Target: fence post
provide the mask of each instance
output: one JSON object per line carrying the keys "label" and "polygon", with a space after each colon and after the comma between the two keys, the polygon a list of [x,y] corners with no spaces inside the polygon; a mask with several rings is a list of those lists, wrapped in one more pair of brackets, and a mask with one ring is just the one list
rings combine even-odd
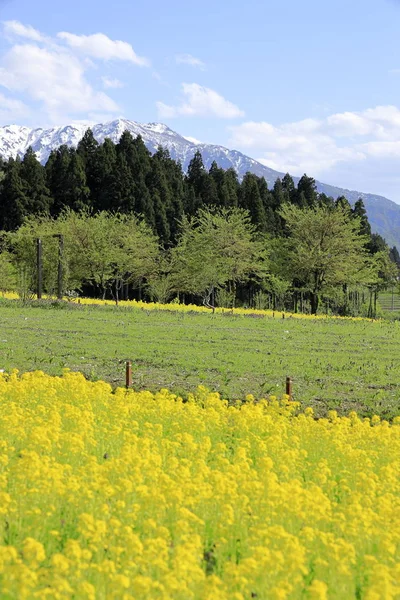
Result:
{"label": "fence post", "polygon": [[131,361],[126,361],[126,387],[128,390],[131,386],[132,388],[132,365]]}
{"label": "fence post", "polygon": [[59,240],[58,263],[58,299],[62,301],[63,295],[63,258],[64,242],[64,238],[62,234],[58,234],[57,236]]}
{"label": "fence post", "polygon": [[292,400],[292,378],[290,377],[286,377],[286,395],[289,396],[289,400]]}
{"label": "fence post", "polygon": [[42,240],[39,238],[37,238],[37,299],[41,299],[42,297],[42,288],[43,277],[42,254]]}

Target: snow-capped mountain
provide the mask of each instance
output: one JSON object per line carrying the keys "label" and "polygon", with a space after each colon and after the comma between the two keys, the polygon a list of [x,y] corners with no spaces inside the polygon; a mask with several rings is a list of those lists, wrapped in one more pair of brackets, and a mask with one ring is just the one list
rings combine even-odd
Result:
{"label": "snow-capped mountain", "polygon": [[6,158],[18,156],[23,156],[29,146],[33,148],[39,160],[44,164],[47,160],[51,151],[63,144],[70,146],[76,146],[89,126],[90,126],[97,141],[101,143],[107,138],[117,143],[125,129],[130,131],[133,136],[141,135],[149,151],[154,153],[160,145],[168,148],[173,159],[181,161],[184,169],[186,169],[197,148],[202,152],[204,161],[208,168],[214,159],[223,168],[235,168],[241,177],[248,171],[257,172],[260,168],[265,177],[265,171],[271,171],[271,176],[267,177],[271,184],[276,178],[276,172],[271,170],[252,159],[236,151],[232,151],[220,146],[205,144],[196,144],[160,123],[141,124],[134,121],[120,119],[102,124],[91,124],[81,123],[47,129],[30,129],[26,127],[13,125],[0,127],[0,155]]}
{"label": "snow-capped mountain", "polygon": [[[51,151],[64,144],[71,147],[76,146],[90,125],[97,141],[102,143],[106,137],[117,143],[125,129],[130,131],[133,136],[141,135],[149,151],[154,153],[159,146],[167,147],[173,159],[180,161],[185,171],[196,150],[201,151],[205,165],[208,169],[214,160],[223,169],[234,168],[241,179],[249,171],[259,176],[264,176],[270,186],[283,174],[269,168],[255,160],[235,150],[230,150],[222,146],[192,142],[163,124],[159,123],[141,124],[127,119],[120,119],[102,124],[80,123],[46,129],[32,129],[22,126],[12,125],[0,127],[0,155],[5,158],[22,156],[31,145],[41,163],[46,163]],[[384,197],[335,187],[316,181],[318,190],[336,198],[341,195],[346,196],[352,205],[360,196],[365,204],[373,231],[382,235],[390,245],[395,244],[400,250],[400,206]],[[299,178],[294,177],[296,184]]]}

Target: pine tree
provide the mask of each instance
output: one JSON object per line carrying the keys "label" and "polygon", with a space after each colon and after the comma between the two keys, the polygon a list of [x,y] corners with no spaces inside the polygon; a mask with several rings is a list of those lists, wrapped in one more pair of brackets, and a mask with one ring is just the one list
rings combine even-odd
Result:
{"label": "pine tree", "polygon": [[239,202],[238,199],[240,190],[240,186],[236,172],[232,167],[225,172],[225,183],[227,190],[227,207],[234,208],[238,207]]}
{"label": "pine tree", "polygon": [[297,188],[296,198],[294,203],[301,208],[310,207],[314,207],[317,203],[318,195],[315,180],[305,174],[300,178]]}
{"label": "pine tree", "polygon": [[389,252],[390,259],[399,267],[400,267],[400,255],[398,251],[396,246],[395,246],[391,248]]}
{"label": "pine tree", "polygon": [[226,182],[225,171],[217,165],[216,161],[213,161],[209,171],[209,174],[213,181],[214,181],[217,194],[217,196],[215,204],[221,207],[229,207],[229,189]]}
{"label": "pine tree", "polygon": [[69,149],[70,161],[68,170],[66,174],[65,183],[65,194],[68,206],[70,206],[73,210],[78,211],[89,209],[92,207],[90,200],[90,190],[87,184],[86,176],[83,161],[74,148]]}
{"label": "pine tree", "polygon": [[341,208],[349,213],[352,213],[352,209],[350,204],[346,197],[344,196],[340,196],[336,199],[335,204],[336,207],[341,207]]}
{"label": "pine tree", "polygon": [[90,191],[87,185],[83,161],[75,149],[63,145],[57,150],[52,152],[46,165],[47,184],[54,200],[52,210],[52,214],[56,216],[66,208],[79,211],[84,209],[91,208],[90,197]]}
{"label": "pine tree", "polygon": [[86,131],[83,137],[78,144],[77,149],[77,153],[81,158],[86,169],[88,167],[90,168],[94,163],[99,144],[95,138],[91,129],[89,127]]}
{"label": "pine tree", "polygon": [[264,177],[260,177],[257,181],[261,199],[264,208],[265,218],[265,231],[274,236],[278,227],[279,223],[276,222],[275,215],[273,207],[274,201],[272,193],[269,191],[267,182]]}
{"label": "pine tree", "polygon": [[176,242],[178,233],[179,224],[182,218],[184,210],[183,208],[185,193],[185,187],[183,171],[180,163],[175,161],[171,158],[168,150],[164,148],[159,147],[153,158],[158,161],[163,173],[168,186],[169,194],[169,202],[166,208],[167,219],[170,232],[170,239],[171,243]]}
{"label": "pine tree", "polygon": [[324,193],[319,193],[318,196],[318,206],[323,206],[329,209],[334,210],[337,205],[334,199]]}
{"label": "pine tree", "polygon": [[205,169],[201,153],[197,150],[194,156],[190,162],[188,166],[187,175],[187,181],[189,185],[193,187],[196,196],[200,198],[202,197],[203,186],[204,182]]}
{"label": "pine tree", "polygon": [[171,192],[165,172],[162,158],[159,154],[155,154],[151,160],[151,169],[147,177],[147,185],[151,195],[154,208],[155,227],[157,233],[164,245],[168,245],[170,238],[170,229],[167,216],[167,212],[171,207]]}
{"label": "pine tree", "polygon": [[353,217],[358,217],[360,220],[360,234],[370,236],[371,234],[371,228],[370,224],[368,220],[367,213],[362,199],[360,197],[355,203],[352,213]]}
{"label": "pine tree", "polygon": [[124,153],[119,152],[116,156],[112,169],[106,177],[105,186],[99,197],[102,209],[111,212],[131,213],[135,212],[136,206],[135,184],[133,178],[127,159]]}
{"label": "pine tree", "polygon": [[286,202],[292,202],[292,203],[296,202],[296,188],[293,179],[289,173],[286,173],[282,179],[282,183],[283,201]]}
{"label": "pine tree", "polygon": [[265,212],[259,189],[257,176],[249,172],[247,172],[244,177],[241,185],[240,200],[240,207],[249,211],[253,224],[261,231],[267,231],[267,226]]}
{"label": "pine tree", "polygon": [[5,176],[2,182],[0,200],[0,229],[7,230],[15,230],[21,225],[25,216],[29,216],[28,207],[29,203],[26,194],[26,185],[20,174],[21,168],[21,162],[19,158],[15,160],[10,157],[5,169]]}
{"label": "pine tree", "polygon": [[116,164],[117,160],[116,147],[114,143],[107,137],[101,146],[97,147],[95,158],[95,168],[93,171],[93,178],[92,182],[93,188],[92,194],[94,207],[98,211],[106,210],[111,212],[118,209],[114,206],[113,193],[113,187],[116,179],[115,175],[118,170]]}
{"label": "pine tree", "polygon": [[44,215],[49,215],[52,202],[51,195],[46,183],[46,173],[44,168],[38,160],[31,146],[26,152],[21,165],[20,173],[21,177],[25,183],[25,192],[28,203],[27,209],[30,214],[35,215],[39,214]]}

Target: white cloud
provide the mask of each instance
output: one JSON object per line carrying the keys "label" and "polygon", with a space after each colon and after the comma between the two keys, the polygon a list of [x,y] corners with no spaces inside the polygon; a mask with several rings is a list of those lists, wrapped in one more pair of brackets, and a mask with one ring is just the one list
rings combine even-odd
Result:
{"label": "white cloud", "polygon": [[400,199],[400,173],[397,177],[400,154],[400,109],[395,106],[379,106],[362,111],[337,113],[320,119],[308,119],[276,125],[266,122],[249,121],[229,128],[231,133],[230,145],[254,157],[267,166],[283,172],[289,171],[294,175],[301,175],[305,172],[324,181],[347,187],[384,194]]}
{"label": "white cloud", "polygon": [[160,118],[171,118],[179,116],[188,116],[217,117],[226,119],[230,119],[244,116],[244,112],[235,105],[213,90],[195,83],[189,84],[183,82],[182,87],[184,97],[178,106],[171,106],[160,102],[156,102]]}
{"label": "white cloud", "polygon": [[198,58],[197,58],[190,54],[179,54],[175,56],[175,60],[177,64],[185,64],[194,67],[200,68],[201,70],[205,70],[206,66],[204,62]]}
{"label": "white cloud", "polygon": [[14,45],[3,58],[0,70],[0,85],[13,92],[22,92],[39,103],[51,122],[59,122],[73,115],[77,115],[91,111],[99,111],[113,113],[119,112],[119,107],[112,99],[103,92],[95,91],[85,77],[85,67],[75,56],[59,47],[43,48],[33,44]]}
{"label": "white cloud", "polygon": [[39,42],[44,40],[45,38],[41,33],[29,25],[27,26],[18,21],[14,20],[12,21],[7,21],[3,22],[4,34],[8,37],[20,37],[28,39]]}
{"label": "white cloud", "polygon": [[[16,21],[5,21],[3,25],[4,36],[12,45],[0,59],[0,86],[35,103],[35,120],[41,119],[41,124],[50,123],[60,123],[67,120],[100,116],[109,119],[122,113],[116,102],[102,90],[96,90],[89,80],[87,74],[89,70],[100,67],[99,61],[110,60],[120,60],[136,65],[143,66],[148,64],[148,60],[137,55],[129,43],[117,40],[112,40],[102,33],[86,36],[63,32],[59,33],[56,38],[47,37],[32,27]],[[0,108],[0,115],[7,111],[11,120],[18,120],[26,112],[20,98],[8,100],[8,105]],[[104,88],[111,89],[124,86],[120,80],[100,75]]]}
{"label": "white cloud", "polygon": [[11,98],[5,96],[4,94],[0,93],[0,121],[3,125],[5,123],[10,124],[16,119],[26,118],[30,115],[30,111],[29,107],[22,102],[18,100]]}
{"label": "white cloud", "polygon": [[107,60],[117,60],[128,61],[139,66],[149,66],[149,59],[137,55],[130,44],[126,42],[118,40],[112,40],[104,34],[100,33],[89,35],[77,35],[66,32],[60,32],[56,36],[62,40],[73,49],[76,49],[86,55],[96,59]]}
{"label": "white cloud", "polygon": [[115,78],[110,78],[106,76],[103,76],[102,79],[103,84],[105,88],[122,88],[124,87],[124,83],[119,80]]}

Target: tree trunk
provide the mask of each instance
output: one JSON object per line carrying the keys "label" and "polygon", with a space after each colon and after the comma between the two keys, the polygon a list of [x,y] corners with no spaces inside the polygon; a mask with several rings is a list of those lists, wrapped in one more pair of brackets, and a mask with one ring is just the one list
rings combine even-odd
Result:
{"label": "tree trunk", "polygon": [[316,315],[317,313],[319,302],[319,298],[317,293],[313,292],[310,293],[311,310],[311,314]]}

